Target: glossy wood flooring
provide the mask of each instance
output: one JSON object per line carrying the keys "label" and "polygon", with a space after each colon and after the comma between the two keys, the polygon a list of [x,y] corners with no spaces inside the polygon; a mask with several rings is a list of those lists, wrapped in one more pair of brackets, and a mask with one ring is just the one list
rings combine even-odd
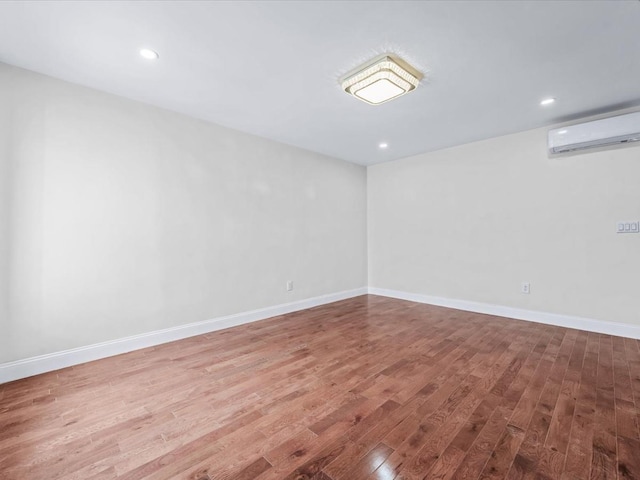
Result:
{"label": "glossy wood flooring", "polygon": [[640,356],[639,341],[464,312],[373,296],[364,296],[297,313],[123,355],[0,386],[0,477],[4,479],[236,479],[240,480],[347,479],[640,479]]}

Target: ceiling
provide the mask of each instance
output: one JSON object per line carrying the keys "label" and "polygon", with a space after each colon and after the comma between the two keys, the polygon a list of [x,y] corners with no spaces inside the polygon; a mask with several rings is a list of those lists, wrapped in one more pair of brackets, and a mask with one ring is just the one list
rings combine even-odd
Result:
{"label": "ceiling", "polygon": [[[436,2],[366,1],[202,2],[172,1],[0,2],[0,61],[165,108],[236,129],[364,165],[368,165],[634,105],[640,104],[640,1],[482,1]],[[398,54],[426,75],[416,91],[380,106],[370,106],[342,92],[337,81],[344,74],[373,57],[386,52]],[[158,61],[143,60],[137,52],[144,46],[160,52]],[[557,103],[543,108],[539,103],[545,97],[557,97]],[[377,148],[382,141],[390,145],[384,150]]]}

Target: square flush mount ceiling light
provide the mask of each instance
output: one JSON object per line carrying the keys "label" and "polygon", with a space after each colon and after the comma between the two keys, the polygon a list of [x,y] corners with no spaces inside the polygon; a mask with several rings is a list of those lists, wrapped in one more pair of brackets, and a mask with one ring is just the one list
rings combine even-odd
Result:
{"label": "square flush mount ceiling light", "polygon": [[388,55],[383,55],[360,67],[346,76],[341,81],[341,85],[344,91],[371,105],[378,105],[405,94],[413,90],[417,87],[422,76],[417,70],[399,58]]}

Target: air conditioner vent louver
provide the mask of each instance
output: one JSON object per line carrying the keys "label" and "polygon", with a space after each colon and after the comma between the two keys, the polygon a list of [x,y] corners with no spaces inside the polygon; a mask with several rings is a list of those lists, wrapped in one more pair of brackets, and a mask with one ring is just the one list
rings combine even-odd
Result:
{"label": "air conditioner vent louver", "polygon": [[640,112],[636,112],[603,119],[550,130],[548,136],[548,146],[550,154],[557,154],[611,146],[640,141]]}

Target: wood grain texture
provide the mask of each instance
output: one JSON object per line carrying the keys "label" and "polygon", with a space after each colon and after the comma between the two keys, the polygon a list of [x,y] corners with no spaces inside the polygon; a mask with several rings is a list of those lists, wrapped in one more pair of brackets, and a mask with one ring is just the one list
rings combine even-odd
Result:
{"label": "wood grain texture", "polygon": [[364,296],[0,385],[0,479],[93,479],[289,480],[558,479],[640,479],[640,343],[635,340],[483,315],[374,296]]}

